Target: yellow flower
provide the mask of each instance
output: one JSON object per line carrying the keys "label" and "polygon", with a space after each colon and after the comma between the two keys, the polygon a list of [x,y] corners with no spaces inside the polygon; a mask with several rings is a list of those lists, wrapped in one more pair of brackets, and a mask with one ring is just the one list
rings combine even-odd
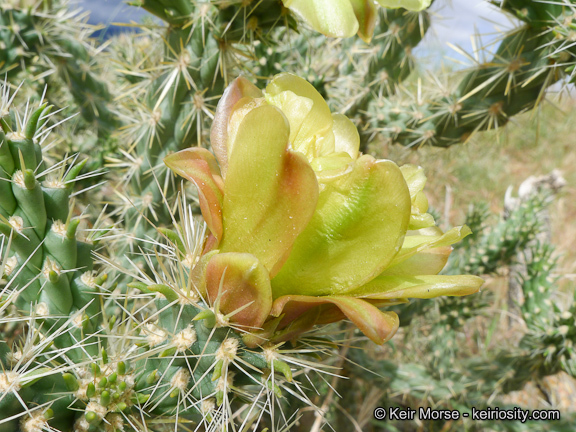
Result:
{"label": "yellow flower", "polygon": [[[332,37],[350,37],[357,33],[366,43],[371,40],[375,26],[376,8],[374,0],[282,0],[284,5],[298,15],[313,28],[324,35]],[[431,0],[377,0],[381,6],[389,8],[404,8],[414,11],[422,10],[430,6]]]}
{"label": "yellow flower", "polygon": [[205,149],[193,148],[168,156],[164,161],[176,173],[194,182],[198,188],[202,212],[210,231],[203,257],[192,272],[199,290],[237,323],[256,330],[245,340],[251,345],[263,340],[279,341],[292,339],[315,325],[349,318],[375,343],[383,343],[395,333],[399,325],[397,314],[378,308],[406,302],[411,298],[429,298],[441,295],[465,295],[478,291],[483,281],[475,276],[439,276],[451,251],[451,245],[470,233],[468,227],[459,227],[442,234],[427,211],[428,203],[422,191],[425,179],[421,169],[413,166],[399,167],[392,162],[360,154],[358,132],[350,120],[340,114],[332,114],[323,98],[307,81],[290,74],[280,74],[273,79],[264,93],[242,77],[234,81],[218,103],[210,139],[215,156]]}

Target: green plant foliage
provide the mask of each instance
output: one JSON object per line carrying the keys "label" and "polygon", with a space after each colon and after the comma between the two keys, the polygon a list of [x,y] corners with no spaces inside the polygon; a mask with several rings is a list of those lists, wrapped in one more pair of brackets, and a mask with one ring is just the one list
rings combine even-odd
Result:
{"label": "green plant foliage", "polygon": [[[523,23],[502,37],[495,51],[466,71],[415,81],[412,72],[424,70],[412,53],[433,24],[430,12],[385,8],[357,0],[338,2],[355,13],[344,40],[328,39],[313,29],[327,30],[323,17],[276,0],[135,0],[128,3],[151,13],[136,33],[122,34],[105,42],[93,40],[85,16],[65,0],[7,0],[0,7],[0,166],[0,432],[232,431],[413,430],[571,431],[575,420],[568,412],[557,422],[384,422],[373,419],[376,406],[459,409],[512,406],[503,397],[557,373],[575,374],[574,288],[559,294],[555,249],[537,236],[544,228],[539,215],[553,203],[548,195],[535,195],[501,218],[481,204],[470,208],[465,227],[439,233],[422,191],[426,180],[418,167],[401,167],[357,152],[383,144],[450,146],[467,141],[475,132],[504,126],[512,116],[539,105],[551,84],[574,80],[574,1],[494,1],[494,5]],[[425,279],[393,298],[388,284],[426,276],[430,266],[439,272],[451,255],[441,279],[448,281],[460,274],[499,278],[521,260],[526,271],[515,275],[524,300],[515,305],[523,326],[505,345],[495,336],[503,313],[491,288],[473,296],[430,299]],[[379,242],[395,265],[384,264],[371,243],[387,229],[391,239]],[[468,275],[469,287],[439,287],[449,293],[466,294],[478,289],[478,278]],[[281,151],[256,170],[252,164],[275,145]],[[286,230],[286,219],[302,219],[302,235]],[[165,166],[185,153],[175,171],[192,182],[182,182]],[[328,261],[337,256],[347,263],[343,278]],[[286,71],[313,84],[285,85]],[[365,337],[383,342],[399,328],[397,336],[381,348]],[[283,295],[292,307],[271,307]],[[273,80],[265,95],[244,83],[252,82],[262,89]],[[301,184],[318,187],[316,195],[298,188]],[[250,225],[250,237],[237,241],[243,228]],[[240,163],[228,168],[233,148]],[[256,106],[267,115],[256,121]],[[360,329],[340,321],[348,316]],[[225,129],[209,134],[215,122]],[[428,2],[408,2],[413,10]],[[232,284],[233,296],[221,294]]]}

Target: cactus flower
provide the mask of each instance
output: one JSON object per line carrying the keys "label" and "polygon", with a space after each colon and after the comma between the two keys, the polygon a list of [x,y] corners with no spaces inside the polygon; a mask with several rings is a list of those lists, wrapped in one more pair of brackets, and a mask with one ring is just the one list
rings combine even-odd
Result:
{"label": "cactus flower", "polygon": [[251,344],[258,344],[258,339],[276,341],[292,339],[316,325],[349,319],[375,343],[385,343],[395,332],[399,325],[397,314],[378,308],[407,302],[409,298],[430,298],[442,295],[460,296],[477,292],[483,281],[479,277],[438,275],[446,263],[453,244],[471,232],[467,227],[457,227],[445,233],[435,226],[423,189],[426,180],[421,168],[409,165],[400,167],[388,160],[379,160],[359,152],[359,135],[353,123],[343,115],[331,113],[322,96],[305,80],[287,73],[276,76],[263,92],[242,77],[235,80],[226,90],[218,105],[211,132],[211,142],[214,154],[203,148],[190,148],[168,156],[164,161],[174,172],[193,182],[198,188],[201,210],[210,232],[203,255],[191,273],[198,290],[237,324],[252,330]]}
{"label": "cactus flower", "polygon": [[[282,0],[285,7],[289,9],[298,15],[315,30],[329,37],[350,37],[357,34],[366,42],[370,42],[374,31],[376,15],[376,6],[373,0]],[[389,8],[403,8],[413,11],[420,11],[430,6],[431,0],[377,0],[381,6]]]}

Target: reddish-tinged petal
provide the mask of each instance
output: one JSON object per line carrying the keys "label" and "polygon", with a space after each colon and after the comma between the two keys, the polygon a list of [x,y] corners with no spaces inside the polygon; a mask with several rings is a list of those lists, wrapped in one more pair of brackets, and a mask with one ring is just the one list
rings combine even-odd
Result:
{"label": "reddish-tinged petal", "polygon": [[376,7],[373,0],[350,0],[350,1],[359,24],[358,35],[361,39],[367,43],[370,43],[373,35],[376,21]]}
{"label": "reddish-tinged petal", "polygon": [[227,87],[218,103],[211,129],[211,146],[219,162],[224,178],[227,169],[228,161],[228,124],[237,102],[244,98],[259,98],[263,96],[263,92],[244,77],[238,77]]}
{"label": "reddish-tinged petal", "polygon": [[323,297],[315,297],[299,295],[287,295],[274,300],[270,315],[277,317],[283,314],[283,318],[280,324],[280,327],[284,327],[295,320],[302,315],[312,309],[326,303],[323,299]]}
{"label": "reddish-tinged petal", "polygon": [[164,162],[173,172],[193,182],[197,187],[202,214],[210,231],[218,241],[221,239],[223,230],[222,221],[223,187],[223,183],[218,165],[212,153],[205,149],[196,147],[183,150],[165,157]]}
{"label": "reddish-tinged petal", "polygon": [[312,218],[318,197],[318,184],[314,172],[302,155],[287,150],[289,131],[287,120],[278,108],[269,105],[265,105],[253,109],[245,115],[236,132],[225,183],[223,214],[225,231],[220,246],[221,252],[246,252],[256,256],[273,277],[287,257],[297,236],[302,232]]}
{"label": "reddish-tinged petal", "polygon": [[191,270],[190,275],[190,281],[191,289],[195,292],[197,291],[204,298],[206,294],[206,268],[212,257],[218,253],[218,250],[211,250],[203,253],[203,254],[195,265]]}
{"label": "reddish-tinged petal", "polygon": [[369,338],[377,344],[382,344],[391,339],[399,328],[399,319],[396,313],[389,311],[381,311],[370,303],[357,299],[345,297],[338,297],[334,302],[351,321]]}
{"label": "reddish-tinged petal", "polygon": [[[322,307],[322,309],[319,314],[315,324],[319,325],[328,324],[343,320],[347,318],[345,314],[337,306],[333,305],[327,305]],[[405,299],[384,300],[362,299],[362,300],[367,302],[378,308],[383,307],[388,307],[396,305],[409,303],[409,301]]]}
{"label": "reddish-tinged petal", "polygon": [[217,304],[220,312],[224,314],[231,314],[231,321],[241,325],[253,328],[260,328],[268,317],[272,304],[272,300],[270,284],[268,273],[255,256],[245,253],[222,253],[212,256],[206,268],[206,290],[211,303]]}
{"label": "reddish-tinged petal", "polygon": [[208,252],[216,250],[218,247],[218,239],[211,234],[209,234],[206,239],[202,253],[203,254],[207,254]]}
{"label": "reddish-tinged petal", "polygon": [[319,306],[330,304],[334,305],[364,333],[368,337],[377,344],[382,344],[389,340],[396,332],[399,325],[399,321],[397,315],[393,312],[384,312],[368,302],[361,299],[346,297],[335,296],[317,297],[294,295],[281,297],[274,302],[271,312],[273,316],[285,315],[280,326],[287,325],[292,321]]}

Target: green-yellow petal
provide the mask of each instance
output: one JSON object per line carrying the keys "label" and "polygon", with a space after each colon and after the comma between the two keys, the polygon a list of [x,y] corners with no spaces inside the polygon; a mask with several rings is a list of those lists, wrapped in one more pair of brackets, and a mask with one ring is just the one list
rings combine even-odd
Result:
{"label": "green-yellow petal", "polygon": [[458,227],[455,227],[444,233],[437,227],[432,227],[409,233],[405,238],[401,250],[390,264],[390,267],[397,265],[420,252],[436,248],[448,246],[458,242],[471,233],[471,231],[466,225]]}
{"label": "green-yellow petal", "polygon": [[237,77],[226,89],[217,106],[211,128],[211,146],[217,158],[221,168],[223,176],[225,176],[228,162],[228,125],[236,104],[243,98],[259,98],[263,97],[263,92],[244,77]]}
{"label": "green-yellow petal", "polygon": [[221,252],[245,252],[256,256],[273,277],[288,256],[296,238],[304,229],[312,218],[318,197],[318,184],[313,170],[303,156],[288,149],[289,128],[287,120],[279,109],[270,105],[264,105],[253,109],[246,114],[237,129],[228,163],[228,170],[224,185],[223,219],[224,229],[223,238],[219,247]]}
{"label": "green-yellow petal", "polygon": [[422,168],[410,164],[400,167],[409,188],[412,202],[411,217],[409,228],[411,230],[416,230],[431,227],[435,225],[434,218],[428,212],[428,201],[423,191],[423,189],[426,183],[426,177]]}
{"label": "green-yellow petal", "polygon": [[410,214],[410,195],[402,174],[397,166],[391,161],[376,161],[372,156],[364,155],[357,160],[352,171],[346,175],[337,176],[331,181],[324,183],[313,218],[295,243],[291,254],[279,274],[271,281],[275,298],[289,294],[314,295],[338,295],[350,288],[362,285],[382,272],[390,263],[400,249],[408,225]]}
{"label": "green-yellow petal", "polygon": [[284,6],[288,8],[297,14],[313,28],[317,31],[327,36],[334,37],[350,37],[356,34],[359,28],[359,25],[355,15],[354,10],[349,0],[283,0]]}
{"label": "green-yellow petal", "polygon": [[426,177],[422,168],[411,164],[407,164],[400,167],[400,169],[407,183],[410,193],[412,200],[415,200],[417,194],[422,191],[426,183]]}
{"label": "green-yellow petal", "polygon": [[443,275],[401,276],[386,276],[382,275],[372,280],[364,286],[349,290],[343,294],[356,297],[375,299],[388,299],[415,298],[428,299],[440,296],[460,296],[472,294],[478,292],[484,281],[480,277],[468,275],[447,276]]}
{"label": "green-yellow petal", "polygon": [[223,182],[220,174],[220,170],[213,154],[205,149],[196,147],[187,149],[181,151],[167,156],[164,160],[165,164],[176,174],[181,176],[193,182],[197,186],[200,205],[202,214],[210,231],[217,241],[221,240],[223,230],[222,221],[223,187]]}
{"label": "green-yellow petal", "polygon": [[373,0],[350,0],[350,1],[359,24],[358,36],[367,43],[370,43],[374,32],[377,14],[376,7]]}
{"label": "green-yellow petal", "polygon": [[311,165],[315,172],[320,182],[324,183],[335,177],[351,172],[355,162],[347,152],[339,152],[323,157],[315,158],[311,161]]}
{"label": "green-yellow petal", "polygon": [[[329,107],[318,91],[306,80],[288,73],[283,73],[275,76],[266,89],[266,100],[284,111],[290,123],[290,127],[296,128],[297,132],[291,140],[292,149],[306,155],[309,159],[330,154],[334,149],[333,119]],[[308,112],[308,101],[312,101],[312,105]],[[300,108],[301,112],[294,109],[297,104]],[[296,97],[303,98],[300,102],[296,102]],[[282,95],[285,91],[290,93]],[[306,110],[306,114],[301,114]],[[304,120],[300,119],[304,115]]]}
{"label": "green-yellow petal", "polygon": [[256,98],[244,97],[236,103],[229,119],[227,131],[228,135],[227,146],[227,158],[230,160],[236,140],[236,136],[243,121],[247,114],[256,108],[267,104],[264,98]]}
{"label": "green-yellow petal", "polygon": [[[296,95],[293,91],[286,90],[274,95],[267,93],[266,96],[266,101],[280,109],[289,121],[290,129],[290,142],[294,143],[303,124],[313,107],[314,103],[311,98]],[[305,153],[305,152],[293,147],[294,149]]]}
{"label": "green-yellow petal", "polygon": [[333,114],[333,130],[335,141],[334,152],[347,152],[353,160],[357,159],[359,155],[360,141],[360,137],[357,129],[353,122],[347,117],[341,114]]}
{"label": "green-yellow petal", "polygon": [[428,213],[416,214],[413,212],[411,216],[409,228],[411,230],[417,230],[434,226],[435,225],[435,221],[432,215]]}
{"label": "green-yellow petal", "polygon": [[387,8],[404,8],[411,11],[420,11],[429,7],[431,3],[431,0],[376,0],[380,5]]}
{"label": "green-yellow petal", "polygon": [[435,275],[442,271],[445,266],[452,251],[452,246],[442,246],[423,250],[398,263],[387,268],[381,275],[396,275],[400,276],[405,275],[411,276],[422,275]]}

